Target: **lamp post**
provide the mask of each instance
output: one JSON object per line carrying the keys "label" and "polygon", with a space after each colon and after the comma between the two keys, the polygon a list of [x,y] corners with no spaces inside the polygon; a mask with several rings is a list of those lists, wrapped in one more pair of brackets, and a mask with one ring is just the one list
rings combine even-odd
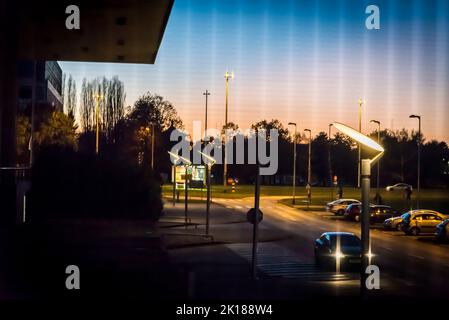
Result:
{"label": "lamp post", "polygon": [[421,156],[421,116],[417,115],[410,115],[409,118],[413,118],[418,119],[418,126],[419,124],[418,131],[418,150],[417,179],[417,197],[416,195],[417,203],[417,207],[419,210],[420,204],[420,182]]}
{"label": "lamp post", "polygon": [[296,143],[297,137],[297,124],[293,122],[289,122],[288,125],[290,125],[294,126],[295,130],[294,128],[293,148],[293,174],[292,193],[292,203],[294,206],[295,202],[296,176],[296,151],[297,147]]}
{"label": "lamp post", "polygon": [[[358,174],[357,187],[360,188],[361,178],[361,146],[362,146],[359,142],[358,147]],[[359,109],[358,113],[359,123],[359,131],[361,134],[362,130],[362,107],[366,102],[367,101],[361,98],[359,100]]]}
{"label": "lamp post", "polygon": [[[229,85],[229,79],[233,79],[234,78],[234,74],[233,72],[229,73],[227,70],[225,74],[226,86],[226,91],[225,110],[225,130],[226,130],[228,122],[228,105]],[[227,166],[226,151],[225,149],[224,163],[223,180],[223,184],[226,191],[227,181]],[[226,134],[225,132],[224,144],[226,147]]]}
{"label": "lamp post", "polygon": [[99,122],[100,104],[100,100],[103,99],[103,96],[98,94],[97,95],[93,97],[97,100],[96,111],[95,109],[96,127],[96,155],[100,154],[99,153]]}
{"label": "lamp post", "polygon": [[151,142],[151,168],[153,172],[154,170],[154,152],[155,134],[155,123],[150,123],[151,127],[152,127]]}
{"label": "lamp post", "polygon": [[[172,163],[176,163],[179,159],[180,160],[184,163],[185,171],[185,195],[184,206],[185,208],[184,212],[185,218],[185,224],[187,227],[188,221],[188,178],[187,169],[190,164],[191,166],[191,161],[183,157],[169,151],[168,152],[171,157],[175,159],[175,161],[174,162],[172,158]],[[176,184],[176,179],[175,182]]]}
{"label": "lamp post", "polygon": [[355,140],[360,144],[379,152],[373,159],[362,159],[361,182],[362,209],[360,214],[361,218],[361,232],[362,252],[360,276],[360,284],[361,294],[364,295],[366,289],[366,281],[367,277],[366,270],[371,263],[370,236],[369,212],[370,206],[369,202],[371,166],[375,164],[382,156],[384,152],[384,148],[376,142],[352,128],[340,123],[336,122],[332,125],[338,130]]}
{"label": "lamp post", "polygon": [[205,139],[207,135],[208,116],[208,96],[210,96],[210,92],[206,89],[206,90],[203,94],[205,97],[205,131]]}
{"label": "lamp post", "polygon": [[331,202],[333,199],[333,183],[332,174],[331,155],[331,127],[333,126],[332,122],[328,127],[328,158],[329,174],[331,194]]}
{"label": "lamp post", "polygon": [[[379,204],[380,200],[380,158],[377,164],[377,184],[376,199],[376,203]],[[374,123],[378,125],[378,127],[377,143],[380,144],[380,135],[381,125],[380,121],[375,120],[371,120],[370,123]]]}
{"label": "lamp post", "polygon": [[309,137],[308,156],[308,178],[307,189],[308,203],[310,206],[311,198],[311,146],[312,138],[311,131],[310,129],[306,129],[303,131],[308,132],[309,132]]}
{"label": "lamp post", "polygon": [[207,191],[206,212],[206,233],[207,237],[209,235],[210,217],[210,212],[211,192],[211,171],[212,167],[216,162],[216,160],[212,157],[200,151],[198,151],[203,157],[203,161],[207,160],[206,167],[206,177]]}

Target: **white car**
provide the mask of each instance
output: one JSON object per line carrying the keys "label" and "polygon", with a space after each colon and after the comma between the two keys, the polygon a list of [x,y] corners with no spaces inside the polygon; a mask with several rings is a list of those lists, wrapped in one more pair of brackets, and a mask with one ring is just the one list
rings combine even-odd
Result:
{"label": "white car", "polygon": [[340,199],[333,201],[326,204],[326,211],[334,213],[336,215],[343,216],[347,207],[352,204],[360,204],[362,203],[358,200],[352,199]]}
{"label": "white car", "polygon": [[398,183],[396,184],[391,186],[387,186],[386,189],[386,191],[388,191],[403,190],[410,189],[410,191],[413,191],[413,187],[411,185],[404,183]]}

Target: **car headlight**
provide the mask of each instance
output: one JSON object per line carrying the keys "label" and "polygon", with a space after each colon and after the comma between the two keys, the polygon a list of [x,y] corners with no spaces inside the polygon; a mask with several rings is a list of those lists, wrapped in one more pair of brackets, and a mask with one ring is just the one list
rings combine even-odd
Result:
{"label": "car headlight", "polygon": [[338,251],[335,253],[335,257],[338,259],[341,259],[345,257],[345,256],[342,252]]}

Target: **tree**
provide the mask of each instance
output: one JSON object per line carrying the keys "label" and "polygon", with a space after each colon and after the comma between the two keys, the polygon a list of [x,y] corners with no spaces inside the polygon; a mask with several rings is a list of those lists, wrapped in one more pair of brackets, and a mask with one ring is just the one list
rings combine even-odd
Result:
{"label": "tree", "polygon": [[77,104],[76,98],[77,94],[76,83],[72,76],[70,75],[67,81],[66,96],[66,106],[67,113],[70,117],[74,119],[75,118],[76,110],[76,102]]}
{"label": "tree", "polygon": [[164,100],[161,96],[147,92],[136,101],[130,113],[127,118],[139,127],[144,126],[148,126],[152,123],[155,123],[160,130],[167,130],[171,125],[179,129],[183,129],[182,121],[173,105],[168,101]]}
{"label": "tree", "polygon": [[40,127],[38,132],[35,133],[37,145],[42,146],[55,145],[65,147],[77,148],[77,142],[76,131],[77,127],[73,118],[63,113],[64,112],[55,111],[51,113],[50,117],[43,122]]}
{"label": "tree", "polygon": [[20,114],[17,118],[17,155],[19,163],[25,163],[29,159],[28,157],[29,153],[29,149],[31,126],[30,122],[29,117]]}
{"label": "tree", "polygon": [[290,140],[289,136],[289,132],[287,128],[284,127],[282,123],[279,120],[275,119],[270,120],[272,121],[263,120],[256,123],[251,126],[252,129],[256,130],[261,130],[263,129],[267,131],[267,137],[269,134],[270,129],[274,129],[278,130],[279,138],[279,139],[288,141],[289,140]]}

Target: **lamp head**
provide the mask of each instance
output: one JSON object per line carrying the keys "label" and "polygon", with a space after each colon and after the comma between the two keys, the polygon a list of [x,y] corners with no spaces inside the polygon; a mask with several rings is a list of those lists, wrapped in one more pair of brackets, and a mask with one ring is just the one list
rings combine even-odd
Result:
{"label": "lamp head", "polygon": [[204,159],[204,158],[208,160],[209,163],[207,163],[211,166],[215,164],[216,162],[216,160],[212,157],[200,151],[197,151],[202,155],[203,159]]}
{"label": "lamp head", "polygon": [[292,122],[289,122],[288,125],[291,125],[296,126],[296,123]]}
{"label": "lamp head", "polygon": [[414,118],[421,119],[421,116],[412,114],[412,115],[409,116],[409,118]]}
{"label": "lamp head", "polygon": [[351,138],[369,148],[379,152],[384,152],[384,148],[376,142],[375,141],[356,130],[350,127],[340,123],[336,122],[332,123],[336,129],[345,134]]}
{"label": "lamp head", "polygon": [[375,120],[371,120],[370,123],[376,123],[376,124],[380,125],[380,121]]}

